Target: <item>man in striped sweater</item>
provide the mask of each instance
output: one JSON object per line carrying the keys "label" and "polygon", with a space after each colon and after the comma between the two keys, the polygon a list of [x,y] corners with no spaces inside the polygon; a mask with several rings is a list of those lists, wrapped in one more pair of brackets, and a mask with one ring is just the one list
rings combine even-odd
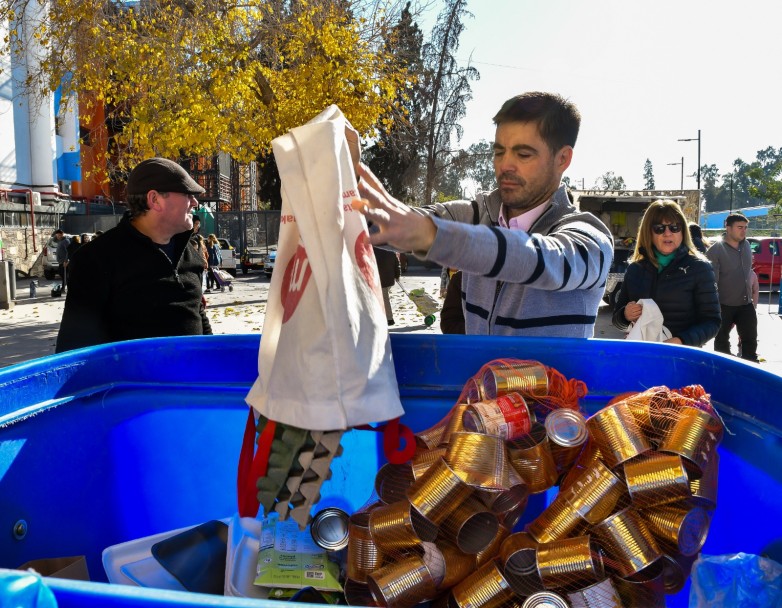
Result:
{"label": "man in striped sweater", "polygon": [[609,229],[593,214],[576,210],[565,187],[560,185],[561,177],[570,164],[580,124],[580,114],[573,104],[556,94],[532,92],[507,100],[495,117],[494,167],[499,188],[472,201],[456,201],[432,206],[425,211],[410,208],[389,195],[367,167],[361,166],[359,187],[363,200],[353,205],[373,223],[372,245],[388,244],[402,251],[410,251],[425,260],[462,270],[462,295],[466,334],[530,336],[591,337],[613,254],[613,242]]}

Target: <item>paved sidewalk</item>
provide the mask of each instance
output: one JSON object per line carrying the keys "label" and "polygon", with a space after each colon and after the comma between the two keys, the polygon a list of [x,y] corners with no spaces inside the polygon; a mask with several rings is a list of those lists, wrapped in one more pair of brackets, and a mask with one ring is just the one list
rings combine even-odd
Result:
{"label": "paved sidewalk", "polygon": [[[0,368],[53,353],[65,298],[51,298],[51,287],[57,282],[38,279],[38,297],[31,299],[29,295],[29,280],[19,280],[17,284],[17,299],[12,310],[0,310]],[[267,301],[269,279],[261,273],[251,272],[246,275],[239,275],[233,283],[234,290],[206,294],[210,320],[215,334],[232,334],[261,333]],[[766,360],[759,364],[760,368],[782,376],[782,318],[778,313],[778,293],[761,292],[758,310],[759,330],[759,355]],[[402,290],[396,285],[389,290],[396,324],[389,329],[393,333],[440,333],[438,320],[432,327],[426,327],[422,316]],[[423,287],[428,294],[439,300],[439,271],[412,266],[400,280],[407,290]],[[611,316],[607,306],[601,306],[595,332],[596,338],[623,339],[624,334],[611,325]],[[707,350],[713,350],[713,340],[703,347]]]}

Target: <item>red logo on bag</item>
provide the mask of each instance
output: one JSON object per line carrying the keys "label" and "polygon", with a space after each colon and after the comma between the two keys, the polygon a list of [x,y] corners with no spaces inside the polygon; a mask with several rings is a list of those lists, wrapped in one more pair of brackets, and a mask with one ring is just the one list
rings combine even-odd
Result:
{"label": "red logo on bag", "polygon": [[305,248],[301,245],[298,245],[296,252],[287,264],[283,278],[281,296],[281,301],[283,308],[283,323],[287,322],[295,312],[308,283],[312,273]]}
{"label": "red logo on bag", "polygon": [[377,288],[375,282],[375,266],[376,266],[374,254],[366,231],[361,231],[358,236],[355,245],[355,255],[359,268],[367,283],[374,292]]}

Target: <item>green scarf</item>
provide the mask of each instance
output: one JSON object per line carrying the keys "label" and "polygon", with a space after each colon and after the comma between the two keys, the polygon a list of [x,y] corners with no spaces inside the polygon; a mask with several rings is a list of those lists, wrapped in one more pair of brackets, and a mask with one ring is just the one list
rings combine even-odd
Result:
{"label": "green scarf", "polygon": [[675,255],[675,251],[667,255],[661,254],[655,247],[654,251],[658,264],[658,273],[662,272],[665,267],[672,261]]}

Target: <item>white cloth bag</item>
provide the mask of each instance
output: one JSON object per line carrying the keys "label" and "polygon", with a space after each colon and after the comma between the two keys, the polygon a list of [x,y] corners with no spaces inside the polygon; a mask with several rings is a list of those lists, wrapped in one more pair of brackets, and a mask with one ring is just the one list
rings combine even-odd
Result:
{"label": "white cloth bag", "polygon": [[337,106],[331,106],[311,121],[272,141],[282,184],[281,222],[275,270],[272,276],[259,353],[258,376],[245,401],[268,419],[310,430],[335,430],[397,418],[403,414],[392,357],[378,270],[363,216],[352,209],[350,202],[358,196],[353,160],[358,161],[358,137]]}
{"label": "white cloth bag", "polygon": [[664,319],[659,307],[653,299],[639,299],[638,304],[642,305],[642,312],[640,317],[633,323],[628,326],[626,339],[630,340],[663,342],[672,337],[671,332],[663,324]]}

